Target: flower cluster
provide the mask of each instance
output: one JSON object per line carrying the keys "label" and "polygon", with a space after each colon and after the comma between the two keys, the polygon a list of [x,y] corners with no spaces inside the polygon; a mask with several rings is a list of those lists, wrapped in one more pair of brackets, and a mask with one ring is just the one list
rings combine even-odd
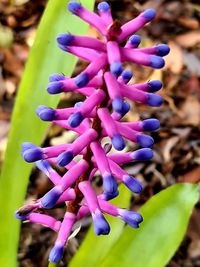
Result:
{"label": "flower cluster", "polygon": [[[65,245],[71,233],[74,223],[90,213],[94,224],[94,230],[97,235],[105,235],[109,233],[110,227],[103,214],[109,214],[123,220],[132,227],[138,228],[143,219],[139,213],[123,209],[113,205],[108,201],[118,195],[118,182],[122,183],[134,193],[139,194],[142,189],[141,183],[136,179],[128,174],[121,166],[125,163],[151,159],[153,155],[151,148],[154,142],[153,138],[143,132],[157,130],[159,126],[159,120],[153,118],[134,122],[121,122],[120,119],[130,110],[129,100],[155,107],[161,106],[163,98],[155,93],[162,88],[162,84],[158,79],[139,84],[128,84],[132,77],[132,71],[124,69],[123,62],[129,62],[154,68],[162,68],[164,64],[163,56],[169,54],[169,46],[162,44],[147,48],[138,48],[141,40],[139,35],[132,35],[156,16],[154,9],[148,9],[132,20],[123,25],[118,21],[113,21],[109,4],[103,2],[98,5],[98,14],[89,11],[77,2],[70,2],[67,7],[72,13],[87,22],[102,34],[102,40],[84,36],[78,36],[66,33],[59,34],[57,38],[58,46],[63,50],[89,62],[88,66],[78,76],[70,78],[60,74],[51,74],[47,90],[49,94],[56,94],[64,92],[78,92],[85,97],[85,101],[76,103],[74,107],[59,109],[55,109],[45,106],[39,106],[36,111],[37,115],[44,121],[50,121],[66,129],[76,132],[78,136],[74,143],[41,148],[31,143],[22,143],[22,154],[26,162],[36,162],[36,166],[50,179],[54,187],[41,198],[30,204],[23,206],[14,215],[19,219],[41,224],[46,226],[58,232],[56,242],[50,253],[49,260],[53,262],[59,262],[62,257]],[[62,221],[57,220],[51,216],[36,212],[40,209],[50,209],[60,203],[66,203],[66,212]],[[126,139],[138,144],[141,148],[133,152],[109,152],[112,146],[119,151],[124,149]],[[100,173],[102,180],[102,193],[97,195],[92,186],[93,178],[96,172]],[[66,173],[61,177],[54,167],[56,165],[66,168]],[[103,146],[101,141],[105,137],[110,138],[111,143]]]}

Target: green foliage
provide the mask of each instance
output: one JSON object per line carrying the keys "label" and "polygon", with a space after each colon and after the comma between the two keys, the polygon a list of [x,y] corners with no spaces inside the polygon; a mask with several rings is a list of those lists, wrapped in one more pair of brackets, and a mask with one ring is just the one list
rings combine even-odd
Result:
{"label": "green foliage", "polygon": [[[80,250],[72,261],[70,267],[76,267],[80,266],[81,262],[88,266],[103,267],[108,267],[112,266],[119,267],[142,267],[146,266],[151,267],[162,267],[166,265],[177,249],[184,236],[192,210],[199,197],[198,186],[190,184],[178,184],[167,188],[151,198],[139,211],[144,216],[144,221],[141,225],[141,229],[133,229],[127,225],[122,232],[120,229],[120,235],[117,240],[110,245],[109,242],[109,238],[106,244],[105,239],[98,240],[94,237],[91,236],[91,229],[86,239],[86,240],[81,247]],[[106,253],[101,254],[102,250],[108,243],[110,248],[111,249],[106,249]]]}
{"label": "green foliage", "polygon": [[[0,227],[1,231],[0,240],[0,266],[12,267],[16,266],[16,256],[19,233],[19,221],[15,219],[13,215],[14,211],[22,205],[25,196],[28,180],[32,165],[24,162],[20,155],[21,143],[27,141],[32,142],[38,145],[42,142],[46,130],[48,125],[41,121],[35,114],[35,108],[40,104],[56,107],[59,100],[59,96],[54,96],[48,95],[45,89],[50,74],[54,72],[62,72],[69,76],[72,73],[76,60],[73,56],[66,54],[58,49],[55,38],[59,33],[69,31],[73,33],[80,34],[86,33],[87,25],[77,18],[69,13],[66,9],[67,1],[48,0],[48,4],[38,29],[36,39],[31,51],[18,92],[15,107],[13,113],[8,143],[3,167],[0,179]],[[93,0],[83,0],[82,2],[86,7],[91,9],[93,5]]]}
{"label": "green foliage", "polygon": [[[98,265],[98,264],[104,257],[115,243],[119,237],[123,230],[124,226],[124,222],[114,217],[109,216],[109,218],[107,218],[111,228],[110,234],[106,236],[97,236],[94,234],[93,225],[89,230],[86,237],[83,242],[81,246],[73,258],[68,267],[75,267],[82,266],[82,263],[88,267],[93,267]],[[119,186],[119,192],[120,192],[118,197],[111,202],[118,206],[125,208],[129,208],[130,203],[131,195],[130,191],[123,186]]]}

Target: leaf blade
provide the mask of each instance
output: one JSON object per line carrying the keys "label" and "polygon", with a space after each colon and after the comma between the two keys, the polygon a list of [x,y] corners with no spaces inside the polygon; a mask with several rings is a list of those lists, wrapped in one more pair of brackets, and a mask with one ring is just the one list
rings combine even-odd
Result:
{"label": "leaf blade", "polygon": [[140,230],[134,230],[127,226],[116,243],[104,259],[103,263],[97,266],[106,267],[113,265],[116,267],[131,267],[129,266],[140,267],[147,266],[147,262],[149,267],[162,267],[166,265],[178,247],[184,236],[193,207],[198,199],[199,195],[197,186],[189,184],[177,184],[162,191],[150,199],[140,210],[140,212],[145,218]]}

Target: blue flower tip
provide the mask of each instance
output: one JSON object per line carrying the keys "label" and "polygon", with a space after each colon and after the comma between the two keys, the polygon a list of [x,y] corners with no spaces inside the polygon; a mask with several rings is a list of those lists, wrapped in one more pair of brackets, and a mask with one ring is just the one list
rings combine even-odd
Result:
{"label": "blue flower tip", "polygon": [[43,207],[48,209],[53,208],[56,204],[57,200],[58,200],[62,193],[62,191],[59,187],[55,187],[52,189],[44,195],[41,199],[41,203]]}
{"label": "blue flower tip", "polygon": [[133,152],[132,152],[131,156],[133,160],[149,160],[153,157],[153,153],[152,149],[148,148],[143,148],[138,150],[137,150]]}
{"label": "blue flower tip", "polygon": [[23,154],[24,160],[27,162],[34,162],[42,159],[43,157],[43,153],[42,149],[38,147],[33,147],[35,148],[31,148],[26,150],[25,151]]}
{"label": "blue flower tip", "polygon": [[53,73],[55,74],[51,74],[49,77],[49,82],[51,82],[63,80],[65,79],[65,76],[61,74],[57,73]]}
{"label": "blue flower tip", "polygon": [[63,88],[63,84],[62,81],[55,81],[53,82],[52,82],[47,85],[47,89],[48,93],[52,94],[56,94],[61,93]]}
{"label": "blue flower tip", "polygon": [[62,167],[63,167],[70,163],[73,158],[74,157],[72,152],[68,151],[61,153],[57,158],[57,164]]}
{"label": "blue flower tip", "polygon": [[103,183],[104,193],[107,194],[112,195],[114,194],[115,196],[116,192],[118,192],[118,186],[114,178],[111,174],[105,174],[103,177]]}
{"label": "blue flower tip", "polygon": [[82,112],[77,112],[73,114],[69,117],[68,122],[70,126],[74,128],[80,125],[80,124],[83,120],[84,118],[81,113]]}
{"label": "blue flower tip", "polygon": [[160,124],[159,120],[155,119],[147,119],[142,122],[142,126],[145,131],[152,131],[156,130],[160,128]]}
{"label": "blue flower tip", "polygon": [[164,59],[163,58],[158,56],[152,55],[150,59],[150,65],[152,68],[159,69],[164,67],[165,63]]}
{"label": "blue flower tip", "polygon": [[126,144],[125,143],[124,139],[121,137],[122,136],[117,134],[113,136],[112,139],[112,143],[115,149],[120,151],[124,149]]}
{"label": "blue flower tip", "polygon": [[80,74],[75,78],[75,82],[77,86],[78,87],[80,88],[86,86],[89,81],[89,77],[87,73],[82,73]]}
{"label": "blue flower tip", "polygon": [[132,35],[129,39],[130,43],[133,45],[139,45],[141,41],[141,37],[138,35]]}
{"label": "blue flower tip", "polygon": [[159,80],[153,80],[148,82],[148,86],[150,87],[148,91],[151,92],[155,92],[161,89],[162,87],[163,86],[161,81]]}
{"label": "blue flower tip", "polygon": [[80,10],[82,7],[83,6],[79,3],[74,1],[72,1],[68,3],[67,7],[70,12],[77,15]]}
{"label": "blue flower tip", "polygon": [[145,10],[143,13],[143,17],[146,19],[148,20],[146,21],[149,21],[155,18],[156,14],[156,11],[155,10],[150,8],[150,9]]}
{"label": "blue flower tip", "polygon": [[160,95],[149,93],[148,95],[147,104],[153,107],[158,107],[162,105],[163,103],[163,99]]}
{"label": "blue flower tip", "polygon": [[25,142],[23,143],[22,144],[21,154],[23,155],[24,152],[29,149],[36,148],[38,147],[30,142]]}
{"label": "blue flower tip", "polygon": [[27,213],[26,215],[20,215],[17,210],[16,212],[15,210],[14,214],[15,218],[23,221],[24,219],[25,221],[27,217]]}
{"label": "blue flower tip", "polygon": [[141,193],[143,188],[142,189],[142,185],[139,181],[132,177],[127,175],[126,174],[123,178],[123,181],[126,186],[134,193],[138,194]]}
{"label": "blue flower tip", "polygon": [[40,105],[36,110],[37,115],[39,116],[41,120],[46,121],[52,121],[56,119],[55,112],[56,111],[51,108],[43,106],[43,109]]}
{"label": "blue flower tip", "polygon": [[122,113],[124,109],[124,102],[122,98],[120,97],[116,97],[112,102],[112,106],[113,110],[119,113]]}
{"label": "blue flower tip", "polygon": [[97,7],[100,12],[106,12],[111,9],[110,8],[110,7],[108,3],[106,2],[103,2],[99,3]]}
{"label": "blue flower tip", "polygon": [[123,72],[123,68],[121,62],[114,62],[110,65],[110,69],[111,73],[117,77]]}
{"label": "blue flower tip", "polygon": [[165,44],[159,44],[157,47],[159,57],[160,56],[167,56],[165,55],[169,54],[170,50],[169,46]]}
{"label": "blue flower tip", "polygon": [[49,261],[52,262],[57,263],[62,259],[64,251],[64,247],[59,245],[55,245],[50,252],[49,257]]}
{"label": "blue flower tip", "polygon": [[132,77],[133,75],[131,71],[129,70],[124,70],[121,75],[123,80],[125,81],[129,81]]}
{"label": "blue flower tip", "polygon": [[144,134],[139,134],[137,137],[137,141],[139,145],[145,148],[147,148],[152,147],[152,146],[154,143],[154,141],[152,137]]}
{"label": "blue flower tip", "polygon": [[62,33],[58,35],[57,38],[57,42],[61,45],[67,46],[71,45],[72,42],[74,38],[74,36],[70,34],[64,33]]}
{"label": "blue flower tip", "polygon": [[102,214],[97,214],[96,216],[96,213],[93,217],[94,223],[94,230],[97,236],[98,235],[105,235],[109,234],[110,230],[110,227],[108,223]]}

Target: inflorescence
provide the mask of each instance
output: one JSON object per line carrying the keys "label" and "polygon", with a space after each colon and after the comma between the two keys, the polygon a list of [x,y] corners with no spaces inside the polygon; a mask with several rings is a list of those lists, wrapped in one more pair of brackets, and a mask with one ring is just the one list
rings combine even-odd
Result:
{"label": "inflorescence", "polygon": [[[98,15],[84,8],[79,2],[69,2],[68,7],[69,11],[94,27],[102,34],[102,40],[84,36],[78,36],[66,33],[59,34],[57,38],[58,46],[63,50],[89,62],[88,66],[78,76],[70,78],[60,74],[50,74],[47,90],[49,94],[56,94],[64,92],[78,92],[85,97],[85,101],[76,103],[74,107],[59,109],[55,109],[45,106],[39,106],[36,111],[41,120],[50,121],[66,129],[77,133],[78,137],[73,143],[41,148],[28,142],[22,144],[22,154],[26,162],[36,162],[36,166],[50,179],[54,187],[41,198],[30,204],[24,206],[14,213],[17,219],[41,224],[50,228],[58,233],[55,244],[50,253],[49,258],[50,262],[59,262],[63,255],[65,245],[76,222],[90,213],[94,224],[94,230],[97,235],[107,235],[110,231],[110,227],[103,214],[108,214],[120,218],[132,227],[138,228],[143,219],[139,213],[123,209],[113,205],[108,201],[118,195],[118,182],[122,183],[134,193],[139,194],[142,190],[142,185],[138,180],[128,174],[120,165],[131,162],[151,159],[153,155],[151,148],[154,142],[153,138],[143,132],[157,130],[159,126],[159,120],[153,118],[134,122],[120,122],[121,118],[131,109],[127,99],[154,107],[160,106],[164,99],[155,93],[162,88],[162,84],[158,79],[139,84],[128,84],[132,77],[132,71],[123,68],[124,61],[157,69],[164,67],[163,57],[169,53],[169,48],[165,43],[146,48],[138,48],[141,41],[140,36],[134,34],[154,18],[156,14],[153,9],[147,9],[134,19],[123,25],[112,18],[110,7],[106,2],[101,2],[98,6]],[[66,203],[66,212],[62,221],[57,220],[51,216],[36,212],[42,209],[50,209],[61,203]],[[125,148],[125,139],[138,144],[141,148],[133,152],[110,153],[111,146],[120,151]],[[97,195],[92,186],[93,178],[96,172],[100,173],[103,185],[102,193]],[[55,165],[66,168],[66,173],[61,177],[55,169]],[[112,144],[103,146],[101,141],[105,137],[109,137]]]}

